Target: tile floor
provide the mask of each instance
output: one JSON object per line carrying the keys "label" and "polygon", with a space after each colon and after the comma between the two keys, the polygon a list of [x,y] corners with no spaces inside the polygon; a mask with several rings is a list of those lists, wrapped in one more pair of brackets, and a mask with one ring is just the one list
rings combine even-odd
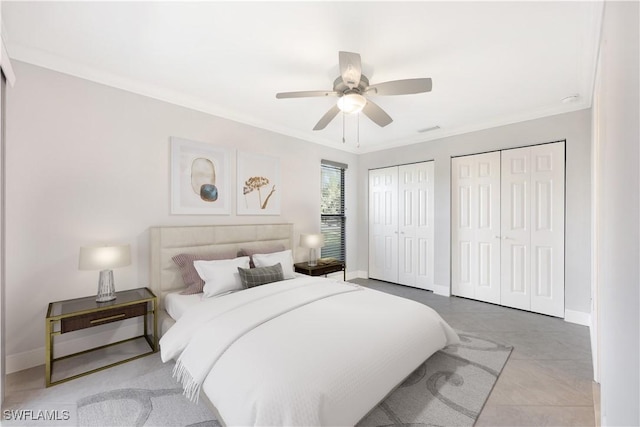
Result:
{"label": "tile floor", "polygon": [[[587,327],[571,324],[559,319],[456,297],[446,298],[426,291],[373,280],[355,279],[355,283],[375,289],[415,300],[431,306],[455,329],[474,333],[505,344],[513,345],[514,349],[477,422],[476,426],[595,426],[593,401],[592,372],[589,331]],[[37,401],[45,396],[43,366],[11,374],[7,377],[5,406],[26,401]],[[111,380],[108,369],[99,373],[56,386],[60,400],[78,386],[91,388],[97,379],[108,384]],[[122,366],[132,367],[139,366],[134,361]]]}
{"label": "tile floor", "polygon": [[498,342],[514,346],[513,351],[483,409],[476,425],[481,426],[594,426],[595,422],[592,386],[593,380],[589,332],[587,327],[568,323],[560,319],[456,297],[442,297],[426,291],[373,280],[355,279],[354,283],[415,300],[431,306],[455,329],[478,334]]}

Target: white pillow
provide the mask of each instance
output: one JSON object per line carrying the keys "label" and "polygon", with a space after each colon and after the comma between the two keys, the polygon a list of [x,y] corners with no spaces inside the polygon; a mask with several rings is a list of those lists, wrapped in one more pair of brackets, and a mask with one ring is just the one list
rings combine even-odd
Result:
{"label": "white pillow", "polygon": [[193,262],[194,267],[204,282],[203,293],[205,297],[211,297],[232,291],[244,289],[237,267],[249,268],[249,264],[250,256],[232,259],[203,261],[205,260],[197,260]]}
{"label": "white pillow", "polygon": [[253,254],[253,260],[255,267],[268,267],[280,263],[282,267],[284,279],[291,279],[295,277],[293,266],[293,259],[291,250],[286,250],[284,251],[267,254]]}

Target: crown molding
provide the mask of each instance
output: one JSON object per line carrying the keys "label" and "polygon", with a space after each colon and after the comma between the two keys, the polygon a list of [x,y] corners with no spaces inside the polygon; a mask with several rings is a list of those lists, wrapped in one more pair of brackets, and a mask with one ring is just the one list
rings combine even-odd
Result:
{"label": "crown molding", "polygon": [[303,132],[299,132],[230,110],[202,99],[173,90],[132,79],[82,64],[77,63],[47,52],[19,45],[10,45],[13,59],[133,93],[240,123],[272,132],[354,154],[363,154],[425,142],[541,118],[591,108],[592,93],[581,95],[581,101],[569,104],[561,104],[557,107],[541,109],[534,111],[506,116],[496,120],[481,121],[451,128],[443,127],[427,134],[421,133],[395,141],[369,146],[365,145],[358,147],[351,143],[344,143],[324,138],[320,134],[316,137]]}
{"label": "crown molding", "polygon": [[6,37],[2,20],[0,18],[0,29],[3,29],[0,32],[0,67],[6,78],[6,79],[10,86],[14,86],[16,78],[8,53],[5,42]]}

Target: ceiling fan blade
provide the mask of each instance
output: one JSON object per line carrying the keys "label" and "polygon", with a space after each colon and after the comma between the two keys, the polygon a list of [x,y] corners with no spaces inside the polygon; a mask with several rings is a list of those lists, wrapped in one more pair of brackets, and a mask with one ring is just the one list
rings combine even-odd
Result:
{"label": "ceiling fan blade", "polygon": [[333,91],[300,91],[298,92],[289,92],[277,93],[276,96],[277,99],[292,98],[315,97],[334,96],[341,95],[337,92]]}
{"label": "ceiling fan blade", "polygon": [[368,100],[362,111],[369,118],[375,123],[381,127],[384,127],[391,123],[393,120],[385,111],[376,104],[369,100]]}
{"label": "ceiling fan blade", "polygon": [[335,117],[340,111],[339,106],[335,105],[330,109],[325,114],[318,122],[313,129],[314,131],[317,130],[321,130],[325,128]]}
{"label": "ceiling fan blade", "polygon": [[368,95],[397,95],[412,94],[428,92],[432,90],[432,78],[417,78],[415,79],[408,79],[384,82],[372,85],[366,88],[365,93]]}
{"label": "ceiling fan blade", "polygon": [[339,60],[340,72],[343,82],[351,89],[358,87],[361,77],[361,59],[358,53],[339,51]]}

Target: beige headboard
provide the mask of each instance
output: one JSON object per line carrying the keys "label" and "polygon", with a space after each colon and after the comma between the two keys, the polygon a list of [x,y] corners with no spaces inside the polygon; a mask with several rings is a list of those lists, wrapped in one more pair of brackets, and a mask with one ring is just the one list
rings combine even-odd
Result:
{"label": "beige headboard", "polygon": [[242,248],[257,248],[281,243],[287,249],[293,249],[293,224],[255,224],[251,225],[219,225],[151,227],[150,232],[150,287],[159,299],[161,308],[163,305],[163,299],[168,292],[183,289],[184,284],[178,268],[172,260],[173,256],[182,253],[214,253],[218,251],[238,250]]}

